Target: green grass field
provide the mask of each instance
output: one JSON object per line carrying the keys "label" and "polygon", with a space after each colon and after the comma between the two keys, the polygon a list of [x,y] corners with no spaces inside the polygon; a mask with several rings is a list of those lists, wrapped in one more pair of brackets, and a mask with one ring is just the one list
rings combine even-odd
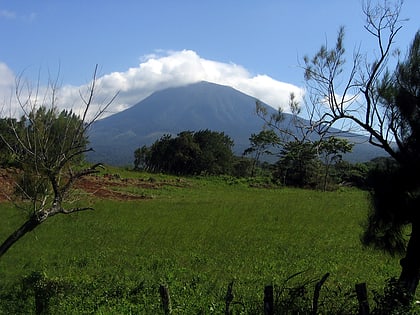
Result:
{"label": "green grass field", "polygon": [[[357,309],[357,300],[352,293],[355,283],[366,282],[369,290],[382,290],[386,279],[399,274],[399,257],[389,257],[383,253],[362,247],[359,239],[368,207],[367,192],[348,188],[332,192],[324,192],[286,188],[251,188],[246,182],[227,178],[188,178],[180,180],[170,177],[121,171],[121,177],[154,177],[154,181],[180,184],[169,184],[151,189],[133,186],[118,189],[151,198],[135,201],[102,200],[87,198],[96,210],[51,218],[17,243],[0,260],[0,293],[2,298],[0,312],[33,312],[35,292],[42,292],[52,314],[162,314],[158,287],[163,284],[169,287],[174,314],[223,314],[227,285],[234,280],[234,314],[252,314],[262,312],[263,289],[266,284],[273,284],[279,295],[283,286],[292,287],[307,282],[309,290],[326,272],[331,273],[321,292],[322,308],[326,314],[334,308]],[[25,215],[7,204],[0,204],[0,239],[3,240],[24,221]],[[308,304],[307,295],[300,292],[300,304]],[[288,277],[299,272],[303,273],[285,282]]]}

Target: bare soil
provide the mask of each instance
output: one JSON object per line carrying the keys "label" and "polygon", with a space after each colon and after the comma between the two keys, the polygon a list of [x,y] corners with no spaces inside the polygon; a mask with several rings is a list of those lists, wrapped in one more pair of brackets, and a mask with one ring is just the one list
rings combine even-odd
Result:
{"label": "bare soil", "polygon": [[[80,189],[93,196],[102,199],[125,200],[138,200],[147,199],[151,198],[142,194],[137,194],[124,191],[124,188],[133,187],[149,189],[158,189],[165,185],[178,186],[185,186],[185,182],[181,180],[161,181],[157,181],[151,178],[149,179],[136,178],[134,179],[122,178],[117,174],[112,175],[108,174],[103,175],[87,176],[81,179],[76,182],[74,188]],[[18,171],[14,169],[0,169],[0,202],[4,202],[9,200],[9,197],[13,195],[15,184],[14,178]]]}
{"label": "bare soil", "polygon": [[126,200],[132,200],[147,199],[147,197],[143,195],[132,194],[130,193],[118,190],[127,187],[132,186],[134,183],[130,180],[113,179],[111,180],[104,177],[96,176],[88,176],[83,178],[76,182],[75,188],[81,189],[91,195],[98,198],[103,199]]}
{"label": "bare soil", "polygon": [[16,175],[16,170],[12,169],[1,169],[0,167],[0,202],[8,201],[10,196],[13,194],[14,188],[14,175]]}

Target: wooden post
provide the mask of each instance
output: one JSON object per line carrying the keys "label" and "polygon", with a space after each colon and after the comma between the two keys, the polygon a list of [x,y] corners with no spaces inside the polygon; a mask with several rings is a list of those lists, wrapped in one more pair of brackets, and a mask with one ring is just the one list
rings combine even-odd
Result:
{"label": "wooden post", "polygon": [[360,283],[355,285],[355,288],[358,301],[359,305],[359,310],[358,314],[361,315],[369,315],[370,310],[369,309],[369,305],[368,300],[366,283]]}
{"label": "wooden post", "polygon": [[168,315],[172,313],[172,309],[170,297],[169,293],[169,289],[165,286],[164,285],[160,285],[159,291],[161,296],[162,305],[164,312],[165,315]]}
{"label": "wooden post", "polygon": [[318,303],[320,292],[322,286],[330,275],[331,274],[327,273],[316,283],[315,287],[313,300],[312,315],[316,315],[318,311]]}
{"label": "wooden post", "polygon": [[231,315],[232,313],[230,310],[230,305],[232,302],[234,298],[233,291],[233,281],[229,283],[227,291],[225,298],[225,315]]}
{"label": "wooden post", "polygon": [[265,287],[264,292],[264,315],[273,315],[274,313],[274,299],[273,286],[271,285],[269,285]]}

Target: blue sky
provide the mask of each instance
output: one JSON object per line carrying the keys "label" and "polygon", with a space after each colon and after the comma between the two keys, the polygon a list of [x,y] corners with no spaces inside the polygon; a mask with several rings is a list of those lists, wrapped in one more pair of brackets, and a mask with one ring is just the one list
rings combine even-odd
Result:
{"label": "blue sky", "polygon": [[[63,86],[68,89],[63,95],[64,100],[71,92],[70,87],[77,89],[88,82],[96,64],[100,66],[100,75],[104,80],[103,94],[119,90],[121,95],[114,105],[113,112],[127,108],[158,89],[203,79],[233,86],[275,106],[282,106],[290,91],[298,92],[303,86],[303,72],[298,66],[304,55],[311,55],[325,42],[333,44],[339,26],[344,25],[346,29],[346,46],[349,51],[359,45],[371,54],[375,49],[371,38],[363,28],[362,0],[325,0],[321,1],[305,0],[243,0],[239,1],[227,0],[198,1],[194,0],[123,0],[119,1],[101,0],[45,0],[41,1],[19,0],[0,0],[0,93],[5,93],[14,76],[24,73],[25,78],[36,81],[40,72],[43,80],[58,73]],[[420,29],[420,0],[405,0],[400,18],[409,18],[396,40],[396,45],[405,51],[416,31]]]}

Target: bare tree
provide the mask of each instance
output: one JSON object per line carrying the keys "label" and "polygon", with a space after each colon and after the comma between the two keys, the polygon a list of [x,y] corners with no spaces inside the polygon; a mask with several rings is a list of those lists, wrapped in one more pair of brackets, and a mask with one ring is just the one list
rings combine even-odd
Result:
{"label": "bare tree", "polygon": [[91,83],[87,87],[86,94],[80,92],[80,96],[84,109],[80,116],[66,110],[59,112],[58,108],[57,93],[59,88],[56,80],[49,83],[46,92],[41,92],[40,83],[34,90],[23,83],[22,76],[17,79],[15,95],[23,115],[19,121],[15,119],[7,119],[12,137],[0,135],[2,141],[13,154],[15,162],[18,166],[20,178],[16,183],[16,189],[21,199],[15,204],[28,210],[29,218],[6,239],[0,246],[0,257],[23,236],[37,227],[49,218],[57,214],[68,214],[93,209],[89,206],[67,207],[65,202],[69,200],[74,183],[83,177],[98,172],[101,163],[82,168],[82,162],[84,154],[93,149],[88,146],[87,132],[90,127],[104,112],[114,100],[117,94],[107,101],[92,115],[89,115],[93,105],[97,81],[97,67],[96,65]]}
{"label": "bare tree", "polygon": [[341,122],[340,129],[348,131],[362,131],[367,132],[371,144],[382,148],[391,156],[397,159],[396,148],[391,144],[399,139],[399,122],[396,118],[397,114],[394,107],[382,107],[378,93],[380,79],[386,69],[389,60],[397,51],[393,49],[394,40],[402,26],[403,21],[399,18],[403,1],[399,0],[393,5],[388,1],[380,1],[375,6],[369,2],[362,7],[366,18],[365,30],[372,35],[378,46],[378,55],[372,60],[367,59],[367,54],[363,53],[359,49],[355,50],[348,69],[346,69],[346,52],[344,46],[344,27],[340,27],[335,46],[330,49],[324,44],[312,58],[305,56],[303,67],[313,109],[311,117],[311,126],[317,126],[324,131]]}
{"label": "bare tree", "polygon": [[290,119],[288,121],[284,111],[280,106],[276,112],[269,114],[267,106],[256,100],[256,115],[261,118],[264,123],[264,127],[263,130],[267,129],[275,132],[278,138],[277,145],[283,145],[291,141],[302,143],[307,141],[311,141],[311,135],[315,133],[320,135],[313,125],[309,124],[299,116],[301,114],[302,108],[301,104],[297,101],[294,93],[292,92],[289,96],[288,108],[291,113]]}
{"label": "bare tree", "polygon": [[[395,39],[402,26],[403,21],[400,17],[403,1],[379,1],[375,4],[369,1],[363,5],[363,11],[366,18],[365,29],[377,43],[376,55],[369,59],[367,54],[362,53],[360,49],[354,50],[348,70],[346,66],[346,55],[344,47],[344,28],[340,28],[335,46],[330,49],[324,44],[312,58],[304,57],[305,78],[309,89],[311,103],[316,110],[317,118],[312,124],[320,126],[326,130],[340,122],[350,130],[362,131],[369,136],[369,141],[372,145],[383,148],[398,165],[397,171],[381,182],[380,190],[375,191],[373,197],[373,205],[375,209],[375,215],[370,217],[370,227],[373,234],[382,232],[382,240],[390,247],[401,243],[395,242],[397,236],[401,236],[401,227],[411,224],[411,236],[405,249],[405,257],[401,261],[402,269],[398,283],[411,297],[415,294],[420,278],[420,220],[418,209],[420,204],[419,189],[420,158],[418,117],[420,112],[419,96],[420,86],[419,64],[420,58],[420,33],[415,37],[406,62],[399,61],[399,51],[393,48]],[[387,68],[394,57],[397,65],[395,72],[389,72]]]}

